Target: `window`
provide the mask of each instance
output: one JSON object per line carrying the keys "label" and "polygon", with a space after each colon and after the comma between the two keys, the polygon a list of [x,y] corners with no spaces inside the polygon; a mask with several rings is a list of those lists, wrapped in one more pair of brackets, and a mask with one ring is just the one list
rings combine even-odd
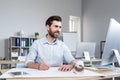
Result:
{"label": "window", "polygon": [[77,32],[78,37],[78,41],[81,41],[81,30],[80,21],[80,17],[74,16],[70,16],[69,19],[69,31],[72,32]]}

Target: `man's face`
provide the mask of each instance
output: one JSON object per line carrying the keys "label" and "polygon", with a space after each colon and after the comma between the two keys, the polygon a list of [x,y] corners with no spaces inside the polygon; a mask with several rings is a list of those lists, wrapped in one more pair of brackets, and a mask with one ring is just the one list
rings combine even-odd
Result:
{"label": "man's face", "polygon": [[47,26],[48,33],[51,37],[56,38],[58,38],[60,34],[61,30],[61,22],[57,21],[53,21],[51,25],[52,26],[47,25],[48,27]]}

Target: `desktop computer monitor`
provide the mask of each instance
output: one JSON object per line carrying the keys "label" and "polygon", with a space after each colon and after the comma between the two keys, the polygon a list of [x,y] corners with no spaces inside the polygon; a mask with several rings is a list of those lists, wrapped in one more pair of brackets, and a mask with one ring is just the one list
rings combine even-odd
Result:
{"label": "desktop computer monitor", "polygon": [[118,23],[115,19],[111,19],[110,22],[108,31],[106,39],[106,41],[103,52],[101,65],[106,65],[116,62],[120,61],[118,58],[119,56],[120,58],[119,54],[120,50],[120,33],[119,35],[120,31],[120,23]]}
{"label": "desktop computer monitor", "polygon": [[91,58],[95,58],[95,53],[96,43],[94,42],[81,42],[77,44],[77,51],[75,57],[76,58],[85,58],[84,53],[84,52],[88,52],[90,57]]}
{"label": "desktop computer monitor", "polygon": [[71,52],[73,56],[75,56],[77,43],[78,41],[77,32],[63,32],[63,42],[67,45]]}

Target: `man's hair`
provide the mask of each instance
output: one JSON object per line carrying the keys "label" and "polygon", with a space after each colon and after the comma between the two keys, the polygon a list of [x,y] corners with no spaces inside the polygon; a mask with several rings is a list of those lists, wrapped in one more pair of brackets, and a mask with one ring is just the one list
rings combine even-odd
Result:
{"label": "man's hair", "polygon": [[61,23],[62,19],[60,16],[50,16],[46,21],[45,25],[47,25],[51,26],[52,22],[55,21],[60,21]]}

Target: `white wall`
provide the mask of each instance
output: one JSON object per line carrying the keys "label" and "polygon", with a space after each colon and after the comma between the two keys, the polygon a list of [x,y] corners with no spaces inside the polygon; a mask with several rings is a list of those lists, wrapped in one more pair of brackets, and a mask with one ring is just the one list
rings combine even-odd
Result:
{"label": "white wall", "polygon": [[105,40],[106,38],[106,36],[109,24],[110,18],[114,18],[118,21],[120,22],[120,0],[83,0],[83,4],[82,2],[83,7],[82,11],[83,17],[83,41],[86,41],[97,42],[96,56],[99,57],[100,55],[100,42],[101,40]]}
{"label": "white wall", "polygon": [[7,40],[10,36],[19,31],[22,30],[27,34],[31,34],[31,35],[35,33],[35,32],[39,32],[40,33],[40,37],[42,37],[46,34],[46,30],[44,25],[45,21],[49,16],[54,15],[60,15],[63,19],[63,31],[68,31],[69,20],[69,16],[71,15],[81,17],[81,0],[0,0],[0,56],[3,57],[7,56],[8,54],[7,44]]}

